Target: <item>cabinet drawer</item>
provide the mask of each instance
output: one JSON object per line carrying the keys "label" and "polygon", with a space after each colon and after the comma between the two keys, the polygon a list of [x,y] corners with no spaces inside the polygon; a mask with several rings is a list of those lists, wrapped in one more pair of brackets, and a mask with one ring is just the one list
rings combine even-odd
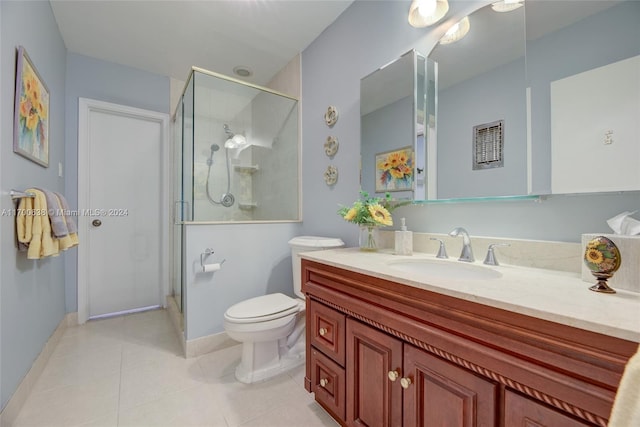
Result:
{"label": "cabinet drawer", "polygon": [[585,427],[591,425],[573,418],[534,400],[520,395],[507,389],[505,393],[505,401],[504,405],[505,409],[505,426],[527,426],[552,427],[556,426],[571,427]]}
{"label": "cabinet drawer", "polygon": [[311,391],[315,393],[316,400],[342,421],[345,417],[345,370],[318,350],[311,346]]}
{"label": "cabinet drawer", "polygon": [[345,315],[337,311],[322,304],[312,300],[309,313],[311,344],[321,351],[340,365],[344,367],[345,361]]}

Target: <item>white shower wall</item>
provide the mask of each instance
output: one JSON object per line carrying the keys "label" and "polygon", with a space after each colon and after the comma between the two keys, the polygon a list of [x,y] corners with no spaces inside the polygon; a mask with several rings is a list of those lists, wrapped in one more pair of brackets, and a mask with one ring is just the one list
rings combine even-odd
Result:
{"label": "white shower wall", "polygon": [[[298,106],[291,99],[264,92],[257,93],[253,98],[233,97],[233,108],[226,108],[224,93],[199,84],[196,78],[195,100],[193,178],[194,197],[193,204],[193,221],[248,221],[299,220],[299,155]],[[230,172],[230,192],[235,198],[235,204],[230,207],[212,203],[207,199],[206,184],[209,179],[209,191],[212,198],[218,202],[227,190],[227,168],[224,145],[228,137],[224,130],[225,123],[235,133],[244,135],[251,146],[240,152],[229,150]],[[220,147],[213,155],[213,163],[210,173],[207,163],[213,143]]]}
{"label": "white shower wall", "polygon": [[[206,183],[209,178],[209,188],[211,197],[219,202],[223,194],[227,192],[227,168],[224,144],[228,137],[223,129],[226,123],[233,132],[242,134],[250,139],[251,115],[244,111],[234,117],[220,118],[220,107],[215,103],[220,101],[220,96],[213,89],[198,86],[194,102],[195,117],[194,136],[194,183],[194,199],[193,203],[194,221],[248,221],[252,219],[252,211],[239,208],[241,204],[245,204],[253,199],[251,184],[251,176],[244,173],[240,173],[235,170],[234,165],[251,165],[251,148],[244,150],[236,157],[234,150],[229,150],[229,175],[231,182],[230,192],[236,199],[234,204],[230,207],[214,204],[207,199],[206,190]],[[212,144],[217,144],[220,149],[213,154],[213,163],[209,177],[207,161],[210,155]]]}

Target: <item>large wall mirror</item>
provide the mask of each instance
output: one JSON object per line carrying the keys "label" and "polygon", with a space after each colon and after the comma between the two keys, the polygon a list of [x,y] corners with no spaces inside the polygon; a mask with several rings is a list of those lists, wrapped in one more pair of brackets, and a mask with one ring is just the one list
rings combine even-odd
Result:
{"label": "large wall mirror", "polygon": [[[415,153],[415,165],[425,164],[424,183],[418,173],[411,194],[415,200],[453,199],[550,194],[640,190],[640,132],[637,119],[640,115],[640,1],[586,1],[528,1],[524,6],[508,11],[499,11],[490,4],[476,10],[460,23],[460,34],[467,33],[458,40],[442,40],[428,55],[422,85],[427,89],[426,100],[433,100],[432,110],[425,101],[425,120],[402,117],[406,124],[393,125],[391,115],[385,115],[384,129],[393,130],[373,148],[369,147],[373,133],[380,134],[381,121],[362,119],[362,188],[368,191],[372,188],[372,175],[367,170],[372,154],[395,150],[404,131]],[[366,111],[364,100],[372,97],[364,92],[366,85],[362,79],[361,110]],[[414,94],[418,88],[415,69],[401,79],[414,79]],[[429,81],[429,67],[433,67],[436,81]]]}

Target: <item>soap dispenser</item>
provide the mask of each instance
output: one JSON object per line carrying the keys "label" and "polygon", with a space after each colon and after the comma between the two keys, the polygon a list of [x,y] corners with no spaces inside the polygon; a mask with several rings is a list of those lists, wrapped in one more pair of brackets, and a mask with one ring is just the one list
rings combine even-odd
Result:
{"label": "soap dispenser", "polygon": [[412,232],[407,230],[405,222],[405,218],[401,218],[401,226],[399,231],[395,231],[395,255],[412,255],[413,251],[413,245]]}

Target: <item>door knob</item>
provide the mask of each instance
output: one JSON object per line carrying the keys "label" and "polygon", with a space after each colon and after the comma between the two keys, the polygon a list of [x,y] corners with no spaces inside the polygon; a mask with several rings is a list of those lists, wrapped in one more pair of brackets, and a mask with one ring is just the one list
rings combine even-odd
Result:
{"label": "door knob", "polygon": [[407,390],[412,383],[412,382],[410,378],[401,378],[400,383],[402,388]]}
{"label": "door knob", "polygon": [[102,223],[101,220],[97,219],[95,219],[92,221],[92,225],[95,227],[97,227],[101,226]]}
{"label": "door knob", "polygon": [[322,387],[326,387],[328,385],[329,381],[326,379],[322,378],[321,380],[320,378],[320,386]]}
{"label": "door knob", "polygon": [[396,381],[399,376],[399,372],[396,370],[392,371],[390,371],[388,372],[388,376],[389,380],[393,382]]}
{"label": "door knob", "polygon": [[325,328],[320,328],[319,330],[319,334],[322,336],[326,335],[328,332],[329,331]]}

